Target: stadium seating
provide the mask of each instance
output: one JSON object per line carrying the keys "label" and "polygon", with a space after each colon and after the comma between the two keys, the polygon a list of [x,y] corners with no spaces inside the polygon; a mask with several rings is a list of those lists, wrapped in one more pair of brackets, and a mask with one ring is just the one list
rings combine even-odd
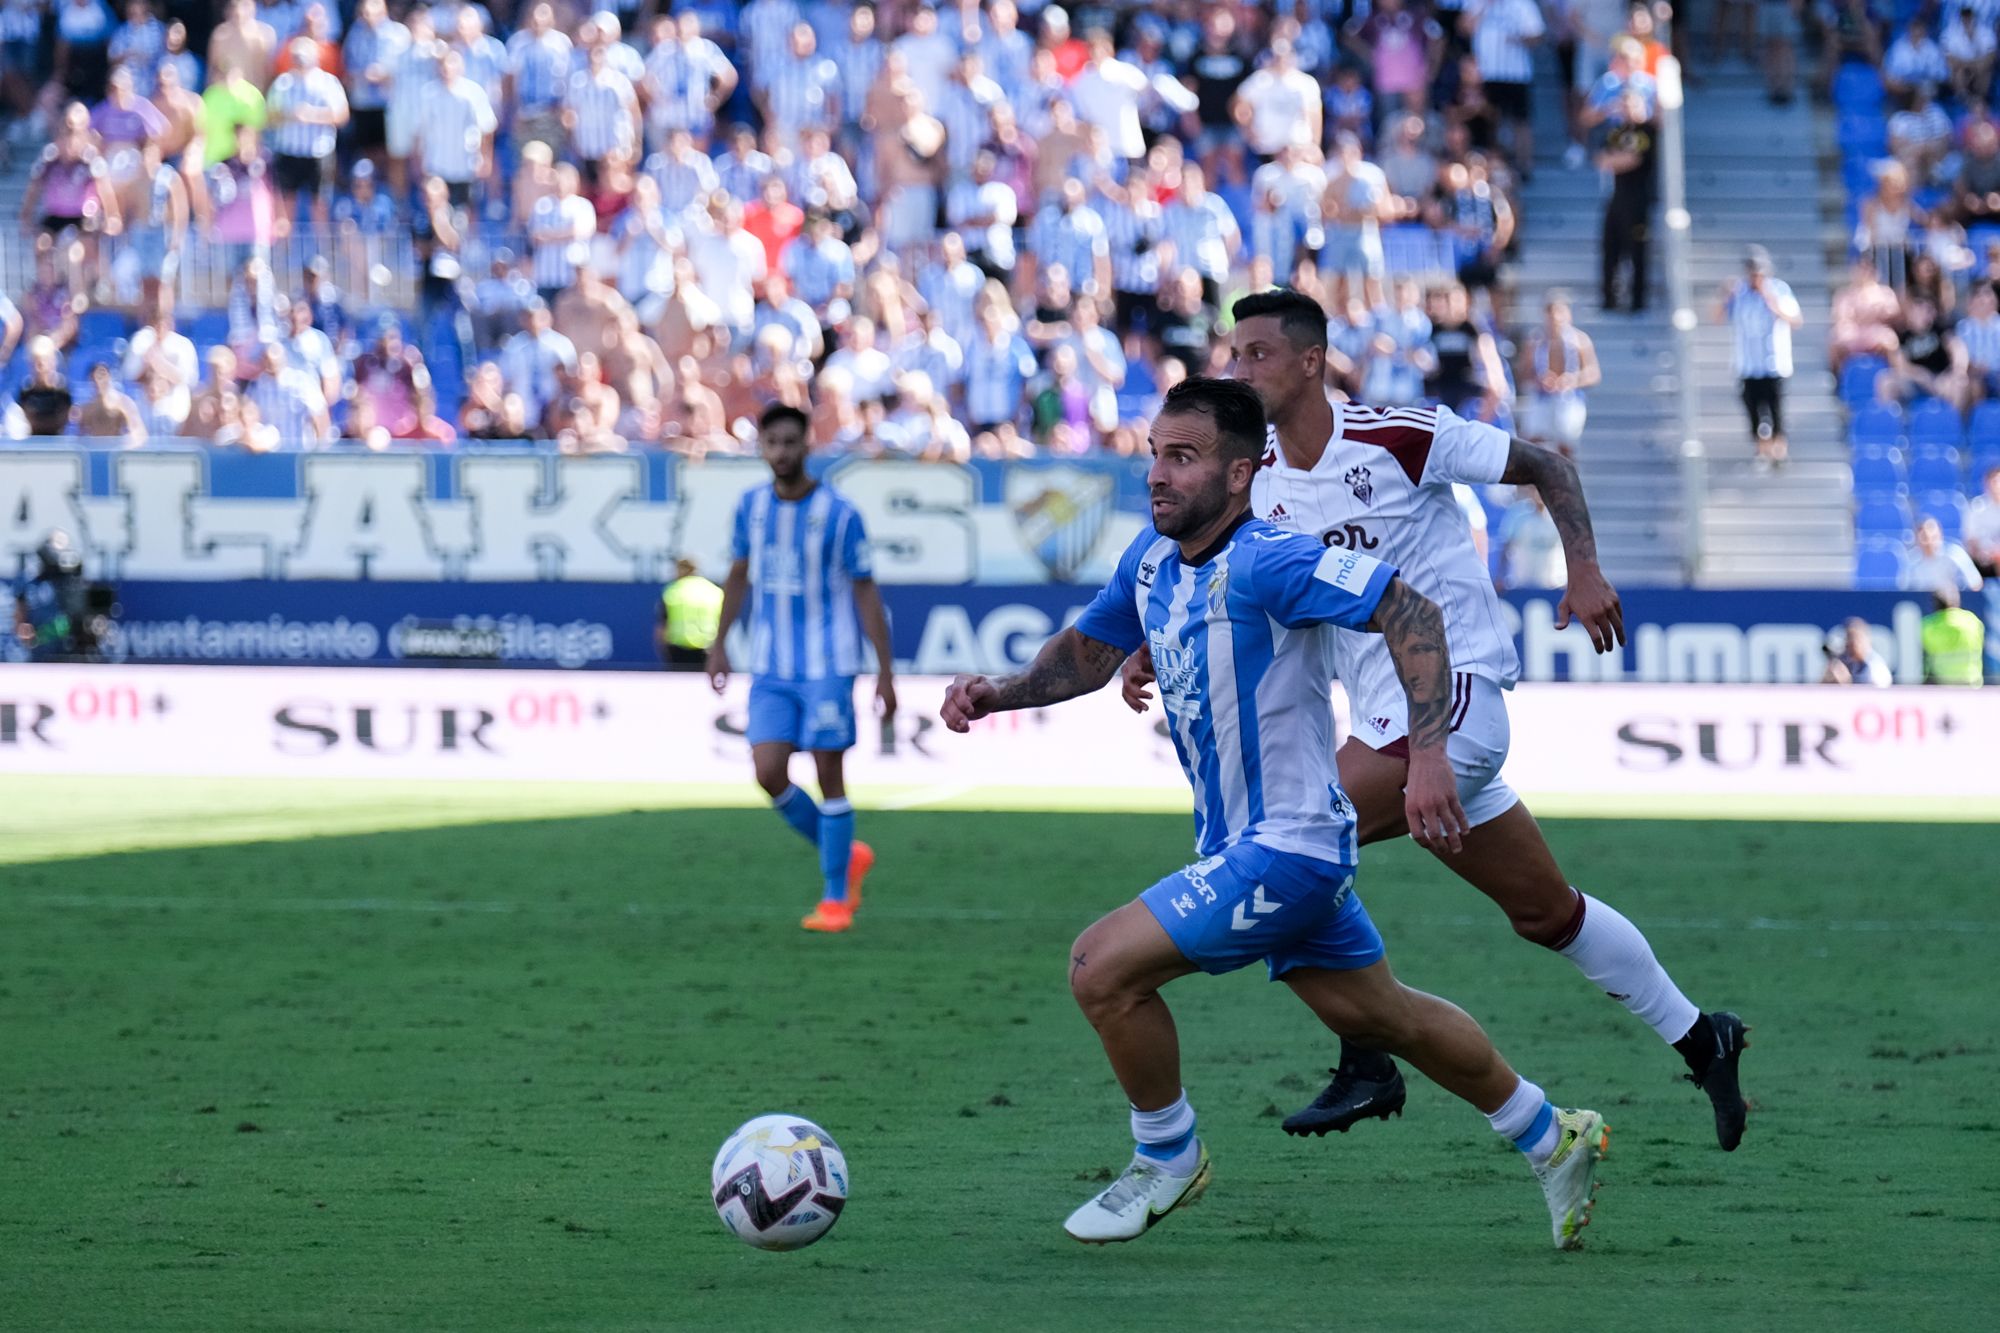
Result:
{"label": "stadium seating", "polygon": [[1856,356],[1845,363],[1840,374],[1839,393],[1842,402],[1852,409],[1874,402],[1876,379],[1888,366],[1882,358],[1871,356]]}
{"label": "stadium seating", "polygon": [[1917,404],[1910,411],[1907,423],[1907,436],[1913,447],[1958,446],[1964,440],[1964,424],[1956,409],[1938,398],[1928,398]]}
{"label": "stadium seating", "polygon": [[1855,585],[1859,590],[1893,590],[1899,586],[1902,562],[1901,543],[1877,539],[1864,539],[1856,548]]}
{"label": "stadium seating", "polygon": [[1900,452],[1892,447],[1856,448],[1852,463],[1853,489],[1858,496],[1893,495],[1902,491],[1907,483]]}
{"label": "stadium seating", "polygon": [[1898,498],[1890,496],[1874,496],[1863,499],[1856,507],[1855,525],[1858,533],[1905,538],[1914,526],[1907,506]]}
{"label": "stadium seating", "polygon": [[1948,537],[1955,541],[1962,529],[1967,505],[1965,498],[1958,490],[1925,492],[1918,496],[1914,507],[1918,519],[1934,518]]}
{"label": "stadium seating", "polygon": [[1904,422],[1900,410],[1892,405],[1869,403],[1857,409],[1849,426],[1849,443],[1857,452],[1865,448],[1892,448],[1901,444],[1904,437]]}
{"label": "stadium seating", "polygon": [[1958,448],[1947,445],[1921,445],[1913,442],[1908,458],[1908,484],[1914,491],[1957,491],[1963,486],[1964,478],[1963,456]]}

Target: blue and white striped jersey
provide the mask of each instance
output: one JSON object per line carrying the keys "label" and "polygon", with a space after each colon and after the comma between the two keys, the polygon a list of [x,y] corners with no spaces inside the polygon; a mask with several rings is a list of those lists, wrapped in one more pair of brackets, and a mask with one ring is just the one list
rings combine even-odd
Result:
{"label": "blue and white striped jersey", "polygon": [[872,578],[872,564],[862,517],[847,499],[825,484],[818,485],[800,501],[779,499],[774,485],[768,484],[745,493],[735,514],[732,558],[749,561],[753,675],[789,681],[852,677],[862,673],[861,636],[853,594],[854,581]]}
{"label": "blue and white striped jersey", "polygon": [[1205,561],[1188,563],[1175,542],[1148,528],[1128,547],[1111,580],[1075,623],[1077,631],[1126,652],[1148,643],[1171,736],[1194,793],[1197,855],[1207,857],[1242,842],[1352,866],[1358,854],[1352,807],[1337,787],[1328,683],[1334,672],[1334,625],[1359,630],[1371,619],[1396,569],[1357,551],[1325,546],[1313,537],[1284,531],[1247,513]]}

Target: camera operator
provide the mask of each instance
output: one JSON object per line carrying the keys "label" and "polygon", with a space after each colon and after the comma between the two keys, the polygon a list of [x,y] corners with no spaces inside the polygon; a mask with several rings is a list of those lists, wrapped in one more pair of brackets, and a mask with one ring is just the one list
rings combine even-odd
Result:
{"label": "camera operator", "polygon": [[29,653],[30,661],[101,661],[100,646],[113,612],[113,593],[107,585],[89,583],[84,577],[81,557],[65,532],[52,532],[35,553],[35,572],[18,583],[15,600],[15,634]]}

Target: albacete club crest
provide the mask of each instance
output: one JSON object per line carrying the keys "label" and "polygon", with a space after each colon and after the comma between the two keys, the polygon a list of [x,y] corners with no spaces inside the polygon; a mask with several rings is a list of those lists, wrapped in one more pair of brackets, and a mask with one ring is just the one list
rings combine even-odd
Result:
{"label": "albacete club crest", "polygon": [[1361,503],[1368,504],[1372,502],[1372,483],[1369,469],[1365,466],[1355,466],[1346,472],[1344,480],[1351,488],[1354,494]]}

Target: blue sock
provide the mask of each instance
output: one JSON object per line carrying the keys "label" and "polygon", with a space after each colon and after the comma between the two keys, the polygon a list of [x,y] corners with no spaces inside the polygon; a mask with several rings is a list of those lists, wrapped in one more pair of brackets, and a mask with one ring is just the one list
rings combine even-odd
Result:
{"label": "blue sock", "polygon": [[855,823],[852,805],[845,797],[826,800],[820,811],[818,844],[822,870],[825,880],[825,898],[844,902],[847,897],[847,881]]}
{"label": "blue sock", "polygon": [[773,800],[774,808],[794,831],[811,843],[819,845],[822,820],[822,811],[805,792],[795,785],[790,785]]}

